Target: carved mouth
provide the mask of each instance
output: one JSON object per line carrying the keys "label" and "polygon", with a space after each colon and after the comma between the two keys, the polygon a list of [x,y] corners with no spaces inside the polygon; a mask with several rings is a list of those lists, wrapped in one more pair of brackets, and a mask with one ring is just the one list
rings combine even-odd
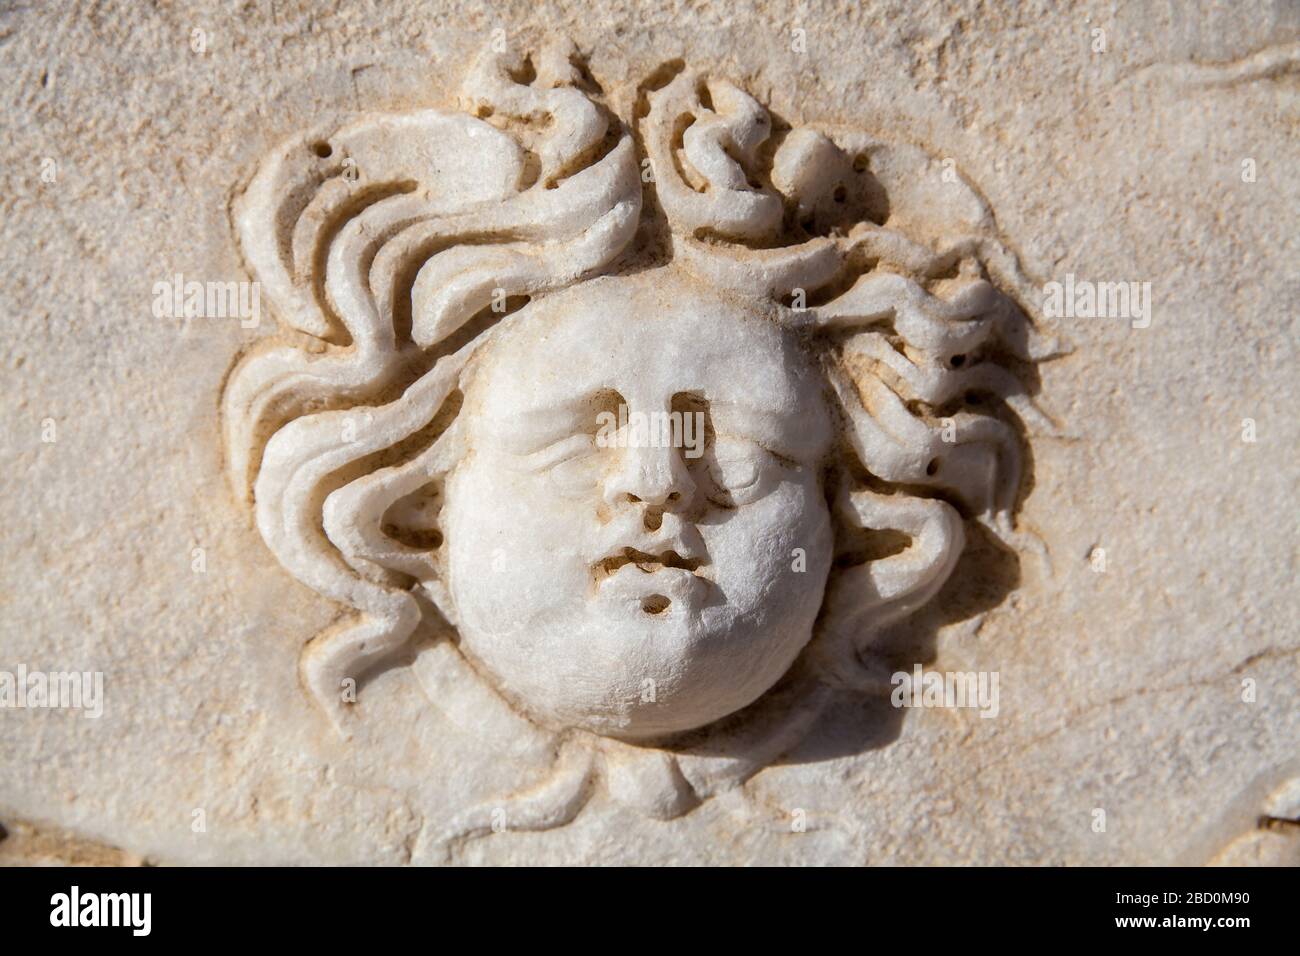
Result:
{"label": "carved mouth", "polygon": [[677,569],[696,573],[703,563],[700,559],[682,557],[676,551],[670,550],[657,554],[653,554],[628,547],[616,554],[602,559],[595,567],[597,579],[610,576],[629,564],[633,564],[644,573],[651,574],[666,569]]}
{"label": "carved mouth", "polygon": [[689,602],[698,599],[707,579],[700,569],[709,567],[706,559],[688,558],[671,549],[656,554],[627,546],[592,566],[593,580],[598,590],[604,591],[606,585],[616,601],[638,608],[643,614],[653,616],[662,615],[679,600]]}
{"label": "carved mouth", "polygon": [[662,613],[672,604],[671,599],[664,595],[654,594],[644,599],[641,604],[641,608],[644,613],[653,615]]}

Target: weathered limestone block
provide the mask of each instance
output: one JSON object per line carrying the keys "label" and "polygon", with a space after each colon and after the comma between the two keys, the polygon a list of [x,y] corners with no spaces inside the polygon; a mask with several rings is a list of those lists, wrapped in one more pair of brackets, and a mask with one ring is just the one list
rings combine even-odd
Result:
{"label": "weathered limestone block", "polygon": [[616,2],[507,10],[402,2],[363,10],[25,10],[5,14],[11,191],[5,200],[4,595],[0,615],[0,861],[23,863],[1295,863],[1300,857],[1294,391],[1300,19],[1287,4],[1037,11],[998,5],[672,11]]}

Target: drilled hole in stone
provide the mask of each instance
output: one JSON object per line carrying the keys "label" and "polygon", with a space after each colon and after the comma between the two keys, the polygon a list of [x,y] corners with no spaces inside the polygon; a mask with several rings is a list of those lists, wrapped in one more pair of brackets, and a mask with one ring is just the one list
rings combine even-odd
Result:
{"label": "drilled hole in stone", "polygon": [[960,368],[965,363],[966,357],[964,354],[958,354],[952,356],[949,361],[951,367],[955,369]]}
{"label": "drilled hole in stone", "polygon": [[659,614],[666,610],[671,604],[671,600],[665,596],[656,594],[646,597],[642,602],[642,610],[648,614]]}
{"label": "drilled hole in stone", "polygon": [[316,156],[323,158],[327,158],[332,155],[332,147],[326,142],[320,141],[313,144],[312,149]]}
{"label": "drilled hole in stone", "polygon": [[854,157],[853,164],[854,171],[858,173],[863,173],[869,168],[869,158],[866,153],[859,153]]}
{"label": "drilled hole in stone", "polygon": [[926,473],[929,476],[934,476],[940,468],[940,458],[934,458],[927,464]]}
{"label": "drilled hole in stone", "polygon": [[[520,66],[516,69],[508,70],[510,77],[517,85],[528,86],[533,84],[537,77],[537,73],[531,56],[526,56]],[[555,86],[561,85],[557,83]]]}
{"label": "drilled hole in stone", "polygon": [[836,203],[844,203],[847,197],[847,191],[845,185],[841,185],[836,187],[833,193],[833,198]]}

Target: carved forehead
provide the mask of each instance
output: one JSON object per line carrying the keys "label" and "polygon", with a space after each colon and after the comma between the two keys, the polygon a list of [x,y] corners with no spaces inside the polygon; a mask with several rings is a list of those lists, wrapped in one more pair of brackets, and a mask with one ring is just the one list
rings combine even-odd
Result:
{"label": "carved forehead", "polygon": [[492,345],[470,387],[475,411],[495,420],[514,420],[607,388],[619,392],[635,410],[654,411],[666,407],[676,393],[697,391],[712,404],[741,406],[814,433],[826,428],[822,378],[790,332],[761,314],[661,273],[644,273],[634,277],[598,279],[531,304]]}

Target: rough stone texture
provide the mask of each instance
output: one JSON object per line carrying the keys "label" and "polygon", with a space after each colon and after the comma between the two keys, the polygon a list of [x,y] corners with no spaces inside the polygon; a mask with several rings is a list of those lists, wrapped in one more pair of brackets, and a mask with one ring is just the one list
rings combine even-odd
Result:
{"label": "rough stone texture", "polygon": [[[620,862],[667,863],[1300,863],[1300,713],[1297,709],[1295,386],[1300,86],[1300,12],[1288,3],[1094,5],[939,3],[766,5],[735,11],[682,4],[338,4],[279,4],[27,8],[0,14],[5,125],[1,301],[8,334],[4,361],[0,667],[104,672],[105,714],[96,721],[74,711],[0,710],[0,860],[181,863]],[[539,832],[494,834],[440,851],[428,838],[469,805],[544,780],[554,749],[473,682],[451,682],[422,649],[415,667],[387,670],[366,687],[364,730],[339,739],[298,683],[302,643],[340,617],[339,608],[284,573],[228,487],[218,414],[223,383],[242,349],[274,325],[244,331],[235,320],[154,319],[152,286],[173,276],[244,279],[230,208],[261,158],[286,137],[343,111],[452,106],[461,76],[497,27],[522,48],[569,36],[614,104],[631,105],[635,85],[674,57],[745,87],[786,123],[841,123],[951,159],[995,211],[1001,236],[1035,280],[1150,281],[1150,328],[1119,319],[1061,319],[1072,354],[1040,365],[1041,402],[1063,433],[1032,439],[1032,488],[1017,517],[1046,553],[1022,552],[987,596],[960,593],[981,555],[969,553],[938,600],[928,668],[999,672],[1001,711],[914,710],[893,721],[888,703],[841,694],[801,745],[744,784],[671,821],[653,819],[613,799],[626,782],[611,774],[572,823]],[[792,52],[792,29],[806,30],[806,53]],[[192,51],[193,29],[206,30],[207,52]],[[192,571],[193,548],[205,549],[206,572]]]}

